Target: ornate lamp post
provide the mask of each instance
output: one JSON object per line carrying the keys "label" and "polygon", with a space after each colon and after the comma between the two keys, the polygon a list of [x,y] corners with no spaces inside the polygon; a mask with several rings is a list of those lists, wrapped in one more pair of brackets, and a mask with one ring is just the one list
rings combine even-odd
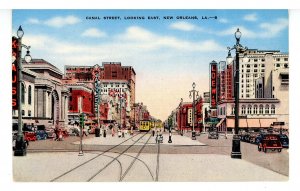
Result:
{"label": "ornate lamp post", "polygon": [[24,58],[27,63],[28,63],[31,61],[30,50],[29,52],[30,46],[23,45],[22,42],[22,38],[24,34],[24,31],[23,31],[21,26],[19,26],[19,28],[17,32],[18,42],[18,55],[16,59],[17,59],[18,71],[18,116],[18,131],[17,135],[16,144],[14,155],[17,156],[25,156],[27,152],[26,151],[26,145],[24,141],[24,138],[22,128],[23,124],[22,123],[22,102],[21,100],[22,94],[22,49],[23,47],[27,49],[27,50],[26,54]]}
{"label": "ornate lamp post", "polygon": [[198,91],[195,90],[196,85],[194,81],[192,85],[193,89],[193,90],[190,91],[190,93],[189,97],[193,99],[193,103],[192,114],[192,140],[196,140],[196,135],[194,127],[195,126],[194,122],[195,124],[195,93],[197,93],[196,97],[198,98]]}
{"label": "ornate lamp post", "polygon": [[244,48],[240,43],[239,44],[242,33],[239,30],[239,27],[235,33],[236,43],[232,48],[228,47],[229,52],[230,51],[234,49],[236,50],[236,54],[235,63],[236,61],[235,68],[234,90],[235,98],[235,112],[234,110],[235,116],[235,121],[234,134],[233,138],[232,147],[231,158],[236,158],[241,159],[242,157],[242,155],[240,149],[240,139],[238,135],[239,129],[239,53],[241,53],[248,49],[247,48],[247,47]]}
{"label": "ornate lamp post", "polygon": [[179,105],[179,121],[180,133],[182,137],[183,135],[182,120],[182,115],[181,117],[182,113],[181,112],[183,101],[182,97]]}

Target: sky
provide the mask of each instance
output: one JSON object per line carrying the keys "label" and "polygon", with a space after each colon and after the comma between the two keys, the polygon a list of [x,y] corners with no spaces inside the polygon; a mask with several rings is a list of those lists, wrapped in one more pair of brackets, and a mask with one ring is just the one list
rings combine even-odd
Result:
{"label": "sky", "polygon": [[[166,10],[12,10],[12,30],[14,36],[20,24],[24,31],[23,43],[31,47],[31,57],[36,58],[41,58],[51,63],[64,72],[64,65],[86,65],[91,66],[105,62],[121,62],[123,66],[133,66],[136,73],[136,102],[141,102],[148,107],[151,115],[164,121],[168,116],[179,104],[181,98],[186,102],[192,101],[189,97],[189,92],[192,88],[192,83],[196,82],[196,89],[200,95],[209,90],[209,63],[214,60],[218,62],[226,59],[228,46],[232,47],[235,43],[234,33],[238,27],[242,33],[240,44],[252,49],[269,50],[279,50],[283,52],[289,52],[288,47],[288,10],[283,10],[178,10]],[[141,17],[145,19],[127,19],[131,17]],[[113,17],[118,19],[105,19],[105,17]],[[184,17],[197,18],[199,19],[188,19]],[[164,19],[168,16],[174,19]],[[98,19],[89,19],[91,16]],[[206,17],[210,19],[201,19]]]}

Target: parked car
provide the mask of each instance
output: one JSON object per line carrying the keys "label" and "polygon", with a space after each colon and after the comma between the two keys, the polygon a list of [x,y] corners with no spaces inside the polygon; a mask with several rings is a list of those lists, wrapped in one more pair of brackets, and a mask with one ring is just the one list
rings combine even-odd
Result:
{"label": "parked car", "polygon": [[282,147],[287,148],[289,148],[289,137],[287,135],[283,134],[279,134],[278,136],[280,141],[282,145]]}
{"label": "parked car", "polygon": [[278,135],[274,134],[267,134],[266,136],[265,134],[262,140],[258,145],[258,151],[264,151],[266,153],[268,149],[273,151],[278,150],[276,151],[281,152],[282,148],[283,148],[279,138]]}
{"label": "parked car", "polygon": [[258,135],[258,133],[251,133],[249,136],[249,142],[253,144],[257,143],[256,142],[256,139]]}
{"label": "parked car", "polygon": [[217,131],[211,131],[210,133],[209,131],[208,138],[209,139],[218,139],[219,137],[219,135]]}
{"label": "parked car", "polygon": [[46,140],[48,137],[48,133],[47,135],[46,129],[44,125],[37,125],[36,136],[37,140]]}

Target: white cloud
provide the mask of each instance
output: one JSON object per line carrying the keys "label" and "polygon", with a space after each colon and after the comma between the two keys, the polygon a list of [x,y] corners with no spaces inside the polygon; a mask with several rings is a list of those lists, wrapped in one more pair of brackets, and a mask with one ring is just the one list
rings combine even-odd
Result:
{"label": "white cloud", "polygon": [[249,21],[253,21],[251,22],[256,21],[258,20],[256,19],[258,19],[256,14],[254,12],[253,14],[249,14],[244,16],[244,20]]}
{"label": "white cloud", "polygon": [[40,24],[40,20],[36,18],[31,18],[27,20],[28,23],[33,24]]}
{"label": "white cloud", "polygon": [[224,50],[224,47],[223,47],[216,42],[212,40],[208,40],[200,42],[195,42],[184,40],[179,39],[171,36],[162,36],[155,34],[140,27],[133,26],[128,28],[125,34],[118,36],[117,39],[119,41],[126,41],[126,43],[124,44],[131,42],[131,43],[135,43],[136,46],[141,47],[148,50],[154,50],[166,48],[171,48],[184,51],[192,51],[190,52],[197,51],[206,52]]}
{"label": "white cloud", "polygon": [[98,38],[106,36],[106,33],[103,32],[96,28],[90,28],[86,30],[82,33],[82,36],[89,37],[94,37]]}
{"label": "white cloud", "polygon": [[197,31],[202,30],[199,27],[190,23],[182,21],[178,22],[176,22],[170,25],[170,28],[184,31]]}
{"label": "white cloud", "polygon": [[76,24],[80,22],[80,19],[74,16],[70,15],[71,16],[63,17],[54,17],[50,19],[45,21],[44,24],[49,26],[58,28],[62,27],[66,25],[72,25]]}
{"label": "white cloud", "polygon": [[275,22],[271,23],[263,23],[258,26],[264,31],[261,35],[263,37],[269,38],[277,36],[281,31],[287,28],[289,24],[288,19],[278,18]]}
{"label": "white cloud", "polygon": [[229,22],[228,19],[222,18],[217,20],[221,23],[228,23]]}
{"label": "white cloud", "polygon": [[287,28],[288,28],[288,19],[283,18],[279,18],[273,22],[266,23],[262,23],[258,25],[258,29],[254,30],[251,30],[246,27],[240,26],[234,26],[228,29],[218,32],[216,33],[219,35],[223,36],[230,35],[234,35],[234,34],[238,27],[242,33],[242,37],[251,38],[271,38],[276,37],[279,33]]}

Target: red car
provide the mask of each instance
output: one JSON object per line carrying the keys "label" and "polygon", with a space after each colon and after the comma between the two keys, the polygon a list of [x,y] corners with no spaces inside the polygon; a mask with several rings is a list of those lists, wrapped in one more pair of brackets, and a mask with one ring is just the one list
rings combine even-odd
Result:
{"label": "red car", "polygon": [[264,150],[263,151],[266,153],[268,149],[272,150],[273,151],[278,150],[276,151],[281,152],[282,148],[283,148],[279,138],[277,135],[273,134],[266,134],[268,135],[264,135],[263,139],[261,141],[258,145],[258,151]]}

